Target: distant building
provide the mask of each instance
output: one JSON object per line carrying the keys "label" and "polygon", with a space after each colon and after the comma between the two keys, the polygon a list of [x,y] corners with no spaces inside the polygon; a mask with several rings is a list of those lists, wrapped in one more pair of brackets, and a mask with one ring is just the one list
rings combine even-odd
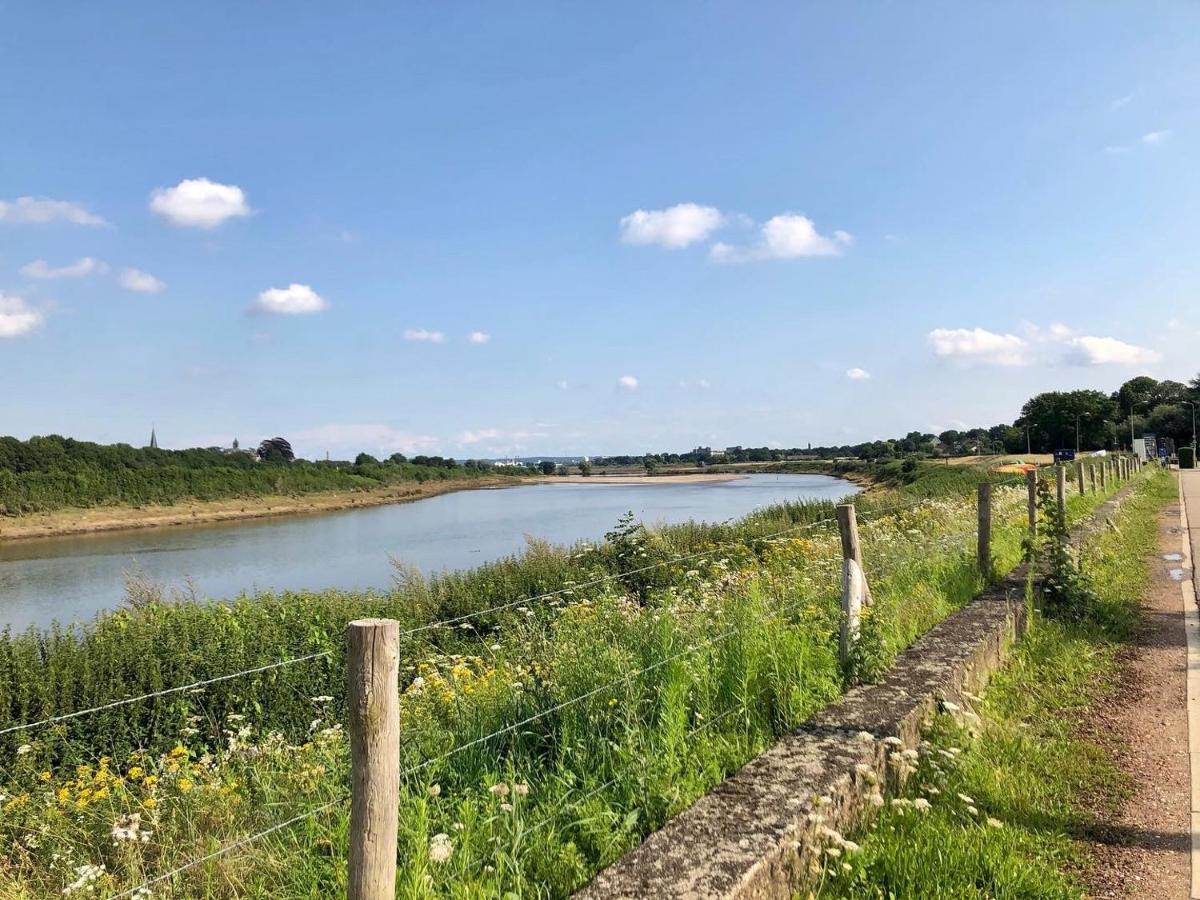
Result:
{"label": "distant building", "polygon": [[157,440],[156,435],[155,429],[152,427],[148,448],[153,449],[157,449],[159,448]]}

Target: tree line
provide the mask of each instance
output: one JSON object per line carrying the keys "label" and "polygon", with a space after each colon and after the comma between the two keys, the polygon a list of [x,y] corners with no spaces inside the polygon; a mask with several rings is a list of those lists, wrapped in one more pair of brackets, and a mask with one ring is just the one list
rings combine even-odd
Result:
{"label": "tree line", "polygon": [[353,461],[309,461],[297,459],[285,438],[265,439],[255,452],[237,449],[203,448],[172,450],[116,444],[106,445],[49,434],[22,441],[14,437],[0,437],[0,516],[106,505],[167,505],[190,500],[213,500],[299,494],[332,490],[366,490],[399,483],[474,478],[492,474],[529,474],[524,468],[497,468],[479,460],[458,461],[438,456],[417,455],[410,459],[397,452],[383,461],[363,452]]}
{"label": "tree line", "polygon": [[1193,411],[1200,412],[1200,374],[1187,384],[1143,376],[1132,378],[1110,393],[1092,389],[1038,393],[1023,405],[1019,416],[1011,423],[944,431],[939,434],[912,431],[902,437],[853,444],[783,448],[737,446],[721,449],[699,447],[684,453],[667,452],[599,457],[592,461],[597,466],[643,466],[652,471],[658,465],[694,464],[698,465],[782,461],[790,459],[845,459],[885,460],[898,458],[998,454],[1049,453],[1057,449],[1106,450],[1130,449],[1132,435],[1139,440],[1146,432],[1172,439],[1178,447],[1193,443]]}

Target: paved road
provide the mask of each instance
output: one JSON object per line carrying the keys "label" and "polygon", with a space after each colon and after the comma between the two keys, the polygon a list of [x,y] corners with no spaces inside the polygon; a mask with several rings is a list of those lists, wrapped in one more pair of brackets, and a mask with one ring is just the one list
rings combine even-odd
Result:
{"label": "paved road", "polygon": [[1188,530],[1187,541],[1190,546],[1190,557],[1184,564],[1191,563],[1194,592],[1184,591],[1184,603],[1189,645],[1187,700],[1189,719],[1189,745],[1191,765],[1191,791],[1192,871],[1190,898],[1200,898],[1200,674],[1197,670],[1200,664],[1200,621],[1195,608],[1195,598],[1200,595],[1200,579],[1197,575],[1197,564],[1200,560],[1200,469],[1179,471]]}

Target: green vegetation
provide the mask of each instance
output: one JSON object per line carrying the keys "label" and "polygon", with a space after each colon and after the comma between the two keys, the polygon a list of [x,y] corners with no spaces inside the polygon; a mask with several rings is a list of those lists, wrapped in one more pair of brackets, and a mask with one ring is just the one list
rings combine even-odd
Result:
{"label": "green vegetation", "polygon": [[399,453],[382,462],[362,453],[356,463],[292,461],[290,445],[281,437],[262,442],[257,455],[244,451],[224,451],[216,448],[175,451],[152,448],[137,449],[124,444],[102,445],[52,435],[21,441],[11,437],[0,437],[0,516],[107,505],[137,506],[168,505],[186,501],[304,494],[321,491],[368,490],[402,483],[471,478],[487,474],[530,474],[523,468],[496,469],[485,463],[421,456],[409,460]]}
{"label": "green vegetation", "polygon": [[1131,426],[1138,437],[1147,432],[1171,439],[1177,447],[1193,443],[1192,402],[1200,406],[1200,374],[1188,384],[1142,376],[1131,379],[1110,394],[1095,390],[1040,393],[1025,403],[1016,421],[987,427],[947,430],[937,434],[912,431],[902,437],[843,445],[783,448],[733,446],[723,450],[700,446],[686,453],[649,453],[642,456],[614,456],[595,459],[597,466],[642,466],[647,459],[663,465],[693,464],[702,466],[789,461],[803,459],[888,462],[895,460],[1002,454],[1049,453],[1057,449],[1078,447],[1083,450],[1130,450]]}
{"label": "green vegetation", "polygon": [[[302,654],[329,651],[315,660],[1,737],[10,760],[0,821],[0,896],[45,896],[88,876],[102,896],[330,802],[330,808],[154,888],[157,897],[329,896],[344,889],[347,771],[341,645],[345,622],[367,614],[399,618],[404,632],[402,717],[401,894],[564,896],[840,692],[849,678],[873,678],[914,638],[973,597],[980,586],[973,556],[974,497],[957,495],[921,501],[886,495],[860,497],[861,536],[876,603],[865,623],[860,652],[847,671],[836,660],[840,548],[825,504],[779,506],[729,525],[680,525],[650,532],[625,519],[598,545],[560,549],[536,543],[521,557],[431,580],[401,571],[396,590],[381,596],[335,593],[265,596],[216,605],[148,601],[78,628],[0,638],[0,727]],[[999,572],[1014,566],[1022,554],[1024,487],[1018,484],[995,490],[995,552]],[[1073,497],[1070,516],[1083,516],[1098,500]],[[143,842],[125,835],[144,829],[154,833]]]}
{"label": "green vegetation", "polygon": [[978,709],[981,718],[975,739],[950,716],[939,717],[906,794],[885,806],[870,828],[856,838],[862,850],[830,861],[824,871],[817,896],[906,900],[977,897],[1074,898],[1083,896],[1077,874],[1086,864],[1086,857],[1071,836],[1085,833],[1095,822],[1090,805],[1100,796],[1117,803],[1124,789],[1123,778],[1107,754],[1077,732],[1075,724],[1088,706],[1112,688],[1118,650],[1134,626],[1156,544],[1156,515],[1162,504],[1176,498],[1173,478],[1155,470],[1117,515],[1118,531],[1104,530],[1087,545],[1081,573],[1071,561],[1054,566],[1058,584],[1044,615],[1038,614],[1010,663],[996,677]]}

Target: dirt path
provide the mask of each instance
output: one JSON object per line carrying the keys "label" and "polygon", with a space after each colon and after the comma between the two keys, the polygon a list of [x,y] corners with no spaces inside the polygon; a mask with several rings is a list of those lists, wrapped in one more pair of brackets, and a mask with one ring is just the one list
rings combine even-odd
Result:
{"label": "dirt path", "polygon": [[1098,898],[1138,897],[1156,900],[1185,900],[1190,893],[1190,783],[1186,689],[1187,649],[1179,582],[1168,572],[1181,564],[1163,559],[1163,555],[1179,554],[1181,540],[1179,506],[1173,502],[1159,516],[1159,553],[1153,561],[1150,589],[1143,602],[1144,621],[1137,637],[1124,656],[1119,685],[1109,698],[1092,709],[1089,732],[1115,755],[1118,766],[1130,776],[1132,793],[1116,815],[1091,835],[1096,865],[1086,874],[1090,896]]}

